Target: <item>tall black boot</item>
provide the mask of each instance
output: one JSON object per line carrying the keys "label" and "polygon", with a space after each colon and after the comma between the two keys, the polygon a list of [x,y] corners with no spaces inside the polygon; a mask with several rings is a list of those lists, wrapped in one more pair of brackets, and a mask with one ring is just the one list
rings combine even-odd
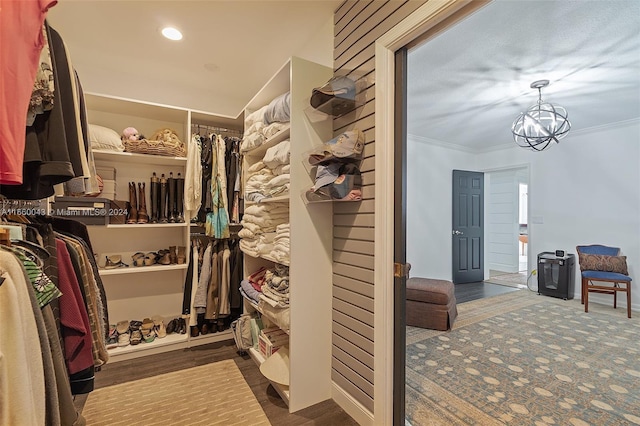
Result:
{"label": "tall black boot", "polygon": [[167,181],[163,173],[160,179],[160,198],[159,221],[161,223],[168,223],[166,212],[167,202]]}
{"label": "tall black boot", "polygon": [[181,173],[178,173],[176,180],[177,191],[176,192],[177,196],[176,205],[176,222],[181,223],[185,223],[184,214],[184,178],[181,177]]}
{"label": "tall black boot", "polygon": [[176,179],[173,178],[173,174],[171,171],[167,180],[169,195],[168,200],[168,212],[169,220],[168,218],[169,223],[175,223],[176,221],[175,209],[176,193]]}
{"label": "tall black boot", "polygon": [[159,188],[160,184],[155,172],[154,171],[150,181],[150,208],[151,212],[150,223],[157,223],[159,216]]}

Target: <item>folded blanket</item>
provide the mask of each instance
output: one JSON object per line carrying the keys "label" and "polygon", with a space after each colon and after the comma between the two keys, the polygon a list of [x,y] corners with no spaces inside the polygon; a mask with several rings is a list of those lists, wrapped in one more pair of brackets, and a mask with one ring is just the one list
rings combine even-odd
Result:
{"label": "folded blanket", "polygon": [[244,122],[244,127],[245,129],[249,129],[254,123],[259,121],[263,123],[264,114],[267,109],[270,106],[266,105],[261,108],[246,116]]}
{"label": "folded blanket", "polygon": [[263,161],[266,166],[272,169],[280,165],[290,164],[290,140],[285,140],[268,149],[267,150],[262,161]]}
{"label": "folded blanket", "polygon": [[267,139],[275,135],[279,132],[288,127],[289,127],[289,123],[288,123],[275,122],[265,126],[262,130],[263,135],[264,135]]}
{"label": "folded blanket", "polygon": [[260,299],[260,291],[256,290],[249,282],[248,280],[242,280],[240,284],[240,289],[244,296],[250,300],[256,303],[259,303]]}
{"label": "folded blanket", "polygon": [[290,91],[284,94],[279,96],[271,101],[267,107],[264,112],[263,121],[267,124],[275,122],[290,122]]}
{"label": "folded blanket", "polygon": [[279,165],[272,169],[273,174],[276,175],[289,174],[291,169],[290,164],[286,164],[282,165]]}
{"label": "folded blanket", "polygon": [[240,151],[244,153],[252,150],[262,145],[266,139],[262,133],[250,133],[252,134],[245,135],[242,140],[240,147]]}

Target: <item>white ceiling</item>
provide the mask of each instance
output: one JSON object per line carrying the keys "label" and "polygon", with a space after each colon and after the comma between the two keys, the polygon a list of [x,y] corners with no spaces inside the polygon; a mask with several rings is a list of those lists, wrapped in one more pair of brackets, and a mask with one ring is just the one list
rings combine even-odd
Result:
{"label": "white ceiling", "polygon": [[461,149],[478,152],[514,144],[510,129],[513,121],[519,113],[537,102],[538,91],[530,88],[531,82],[542,79],[550,80],[550,85],[542,91],[542,100],[562,105],[567,109],[572,127],[570,135],[589,129],[640,118],[640,2],[636,0],[620,1],[496,1],[484,7],[450,29],[409,52],[408,81],[408,132],[428,143],[454,144]]}
{"label": "white ceiling", "polygon": [[[178,1],[60,0],[48,13],[48,21],[61,35],[67,45],[85,91],[106,94],[205,111],[235,118],[269,79],[295,54],[314,61],[312,48],[319,37],[325,42],[326,62],[331,65],[332,56],[333,14],[343,0],[233,1]],[[176,26],[185,35],[182,41],[172,42],[159,35],[163,26]]]}
{"label": "white ceiling", "polygon": [[[640,1],[498,0],[484,7],[449,30],[409,51],[408,132],[429,143],[453,144],[461,149],[475,152],[513,144],[509,128],[518,113],[536,102],[538,92],[528,87],[533,80],[548,79],[551,83],[543,92],[543,99],[566,107],[572,126],[571,135],[590,128],[640,118]],[[343,0],[227,1],[127,1],[107,0],[91,1],[61,0],[49,11],[48,20],[60,33],[68,46],[85,91],[101,93],[202,110],[236,118],[256,93],[290,56],[312,55],[315,49],[327,55],[316,60],[331,63],[333,13]],[[161,37],[158,30],[165,25],[174,25],[184,32],[183,42],[171,42]]]}

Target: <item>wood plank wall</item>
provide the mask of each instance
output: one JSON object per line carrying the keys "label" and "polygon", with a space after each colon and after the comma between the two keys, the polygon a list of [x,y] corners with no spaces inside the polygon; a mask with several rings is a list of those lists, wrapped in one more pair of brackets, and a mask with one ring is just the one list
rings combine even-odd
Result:
{"label": "wood plank wall", "polygon": [[363,182],[363,201],[356,203],[334,203],[333,278],[333,316],[332,379],[355,399],[373,413],[374,401],[374,204],[375,176],[374,164],[375,146],[375,41],[428,0],[399,1],[363,0],[346,0],[336,10],[334,17],[334,74],[358,79],[358,98],[364,101],[363,105],[353,112],[334,120],[334,135],[356,128],[364,132],[366,141],[361,169]]}

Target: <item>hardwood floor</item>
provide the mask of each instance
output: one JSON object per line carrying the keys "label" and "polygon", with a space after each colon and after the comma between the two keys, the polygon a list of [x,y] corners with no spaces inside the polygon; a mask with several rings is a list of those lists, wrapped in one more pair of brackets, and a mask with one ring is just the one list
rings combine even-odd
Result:
{"label": "hardwood floor", "polygon": [[[134,359],[105,365],[95,376],[95,389],[127,382],[228,359],[234,360],[271,423],[278,426],[317,425],[354,426],[358,424],[334,402],[329,400],[289,415],[287,406],[267,380],[260,372],[258,367],[248,355],[242,356],[238,354],[233,340],[221,342]],[[517,288],[485,282],[454,285],[457,304],[518,290]],[[84,405],[87,396],[77,396],[75,405],[80,408]],[[214,394],[211,401],[215,401]],[[187,418],[184,424],[188,424]]]}
{"label": "hardwood floor", "polygon": [[[260,372],[258,367],[248,355],[244,356],[238,355],[234,341],[230,340],[191,348],[153,355],[137,359],[108,364],[95,374],[95,389],[103,387],[127,382],[228,359],[234,360],[267,416],[272,424],[279,426],[308,425],[337,425],[354,426],[358,424],[331,399],[289,415],[287,406],[267,380]],[[77,396],[76,401],[76,407],[82,407],[87,397]],[[184,419],[184,424],[189,424],[189,419]],[[215,395],[212,395],[212,403],[215,403]]]}
{"label": "hardwood floor", "polygon": [[456,284],[455,288],[456,303],[462,303],[487,297],[495,296],[497,295],[519,290],[519,288],[485,282],[472,282],[474,283]]}

